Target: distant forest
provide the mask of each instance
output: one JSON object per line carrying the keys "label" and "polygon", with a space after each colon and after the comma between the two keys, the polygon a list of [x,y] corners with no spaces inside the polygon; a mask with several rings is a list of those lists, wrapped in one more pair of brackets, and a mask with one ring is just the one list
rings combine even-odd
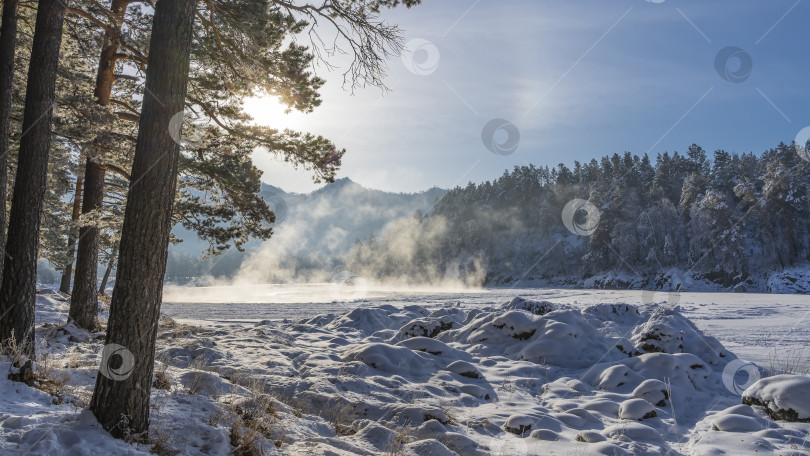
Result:
{"label": "distant forest", "polygon": [[[361,276],[372,278],[397,278],[411,282],[433,282],[442,277],[456,277],[468,283],[504,284],[520,279],[574,278],[579,280],[599,274],[620,273],[652,280],[671,269],[701,273],[732,282],[762,270],[779,270],[810,261],[810,163],[807,159],[807,148],[782,143],[760,155],[715,151],[710,159],[702,148],[693,144],[686,153],[659,154],[653,162],[646,154],[642,157],[626,152],[583,163],[575,162],[573,169],[561,164],[554,168],[530,166],[516,167],[496,180],[454,188],[441,197],[429,213],[397,221],[378,237],[370,237],[355,244],[347,260],[347,267]],[[573,215],[575,225],[588,224],[587,213],[563,214],[567,203],[576,199],[585,200],[598,210],[598,222],[580,236],[567,228],[562,218]]]}

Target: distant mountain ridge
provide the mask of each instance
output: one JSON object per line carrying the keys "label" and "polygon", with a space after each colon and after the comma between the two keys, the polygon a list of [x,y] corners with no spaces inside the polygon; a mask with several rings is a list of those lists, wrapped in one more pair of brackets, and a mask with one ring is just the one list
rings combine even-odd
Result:
{"label": "distant mountain ridge", "polygon": [[[342,178],[309,193],[294,193],[263,182],[260,194],[276,213],[277,222],[274,226],[274,236],[269,240],[248,242],[245,254],[232,249],[217,258],[202,261],[201,252],[208,246],[193,233],[178,226],[172,232],[184,242],[170,246],[166,278],[192,277],[209,274],[216,276],[229,276],[235,274],[241,264],[250,256],[264,255],[271,251],[275,253],[266,268],[292,268],[292,274],[326,263],[348,252],[356,241],[379,235],[386,225],[395,220],[411,216],[418,211],[425,213],[430,212],[438,199],[447,191],[436,187],[417,193],[397,193],[367,188],[347,178]],[[253,269],[264,269],[256,259]]]}

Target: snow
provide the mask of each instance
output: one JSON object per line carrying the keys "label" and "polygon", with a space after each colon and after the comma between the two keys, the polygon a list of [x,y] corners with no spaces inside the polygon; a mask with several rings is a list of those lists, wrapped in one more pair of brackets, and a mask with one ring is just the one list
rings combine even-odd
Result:
{"label": "snow", "polygon": [[623,401],[619,406],[618,414],[619,418],[627,420],[642,420],[656,416],[655,407],[645,399],[634,398]]}
{"label": "snow", "polygon": [[[724,384],[724,369],[739,359],[722,342],[728,332],[712,337],[685,315],[732,323],[737,296],[683,294],[676,306],[629,300],[627,292],[535,290],[518,298],[498,290],[476,294],[402,294],[372,298],[351,309],[341,302],[335,312],[298,319],[272,320],[256,310],[248,316],[240,306],[222,305],[227,318],[163,319],[158,336],[156,372],[168,381],[169,389],[152,389],[152,444],[131,444],[109,437],[86,408],[104,343],[98,336],[65,324],[67,304],[58,294],[39,295],[37,303],[37,343],[44,358],[37,360],[41,375],[67,379],[49,393],[0,377],[0,454],[148,454],[155,442],[182,454],[234,454],[234,432],[266,454],[541,455],[593,454],[628,455],[810,454],[810,423],[774,420],[765,407],[742,405],[742,398]],[[745,390],[744,396],[795,410],[801,417],[810,411],[809,377],[794,375],[770,375],[764,367],[762,380]],[[792,297],[775,297],[759,312],[787,323],[801,306]],[[11,363],[2,361],[0,372],[8,372]]]}
{"label": "snow", "polygon": [[[370,285],[366,299],[351,302],[335,301],[329,284],[309,284],[305,286],[289,286],[289,292],[281,292],[278,285],[242,287],[229,286],[182,289],[178,287],[168,297],[162,308],[166,313],[192,324],[207,324],[211,322],[254,323],[263,320],[294,320],[328,314],[341,314],[359,307],[391,305],[399,308],[416,303],[429,310],[440,310],[447,302],[460,303],[467,315],[493,304],[511,301],[516,297],[532,301],[583,307],[594,306],[612,315],[611,319],[602,319],[610,327],[616,319],[633,317],[611,313],[620,307],[615,304],[646,305],[655,303],[679,307],[679,313],[689,319],[702,333],[714,336],[728,349],[741,358],[767,366],[777,357],[790,353],[804,354],[804,366],[810,368],[810,351],[805,347],[810,335],[810,298],[804,295],[784,294],[693,292],[659,292],[644,290],[599,290],[528,288],[449,289],[423,288],[400,289]],[[803,273],[810,278],[810,272]]]}
{"label": "snow", "polygon": [[786,410],[792,410],[796,412],[799,420],[810,420],[810,377],[782,374],[760,379],[743,392],[743,399],[755,399],[775,411]]}
{"label": "snow", "polygon": [[728,414],[718,416],[713,422],[713,428],[720,431],[729,432],[753,432],[761,430],[764,426],[759,421],[752,417],[743,415]]}

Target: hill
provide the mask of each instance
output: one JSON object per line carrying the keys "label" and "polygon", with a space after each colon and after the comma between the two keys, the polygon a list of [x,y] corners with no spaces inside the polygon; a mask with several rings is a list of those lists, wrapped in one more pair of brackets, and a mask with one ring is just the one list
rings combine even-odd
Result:
{"label": "hill", "polygon": [[207,243],[198,239],[195,234],[178,226],[173,231],[174,235],[183,241],[170,247],[167,269],[167,279],[175,282],[208,275],[231,278],[240,273],[261,281],[284,281],[296,278],[308,279],[340,266],[340,260],[358,241],[380,234],[384,227],[394,220],[411,217],[418,212],[429,213],[436,202],[446,191],[435,187],[420,193],[396,193],[367,188],[345,177],[306,194],[292,193],[268,184],[263,184],[261,194],[276,214],[273,237],[265,242],[253,241],[247,244],[245,253],[232,249],[217,257],[204,259],[201,252],[208,247]]}

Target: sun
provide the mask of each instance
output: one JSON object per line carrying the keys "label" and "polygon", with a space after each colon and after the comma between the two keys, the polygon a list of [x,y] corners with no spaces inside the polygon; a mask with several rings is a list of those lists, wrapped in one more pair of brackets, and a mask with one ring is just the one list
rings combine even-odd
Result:
{"label": "sun", "polygon": [[265,96],[261,97],[253,97],[245,99],[244,106],[245,111],[253,118],[253,124],[279,129],[283,129],[288,128],[294,130],[298,130],[304,125],[306,118],[304,114],[294,110],[289,113],[285,113],[286,107],[274,96]]}

